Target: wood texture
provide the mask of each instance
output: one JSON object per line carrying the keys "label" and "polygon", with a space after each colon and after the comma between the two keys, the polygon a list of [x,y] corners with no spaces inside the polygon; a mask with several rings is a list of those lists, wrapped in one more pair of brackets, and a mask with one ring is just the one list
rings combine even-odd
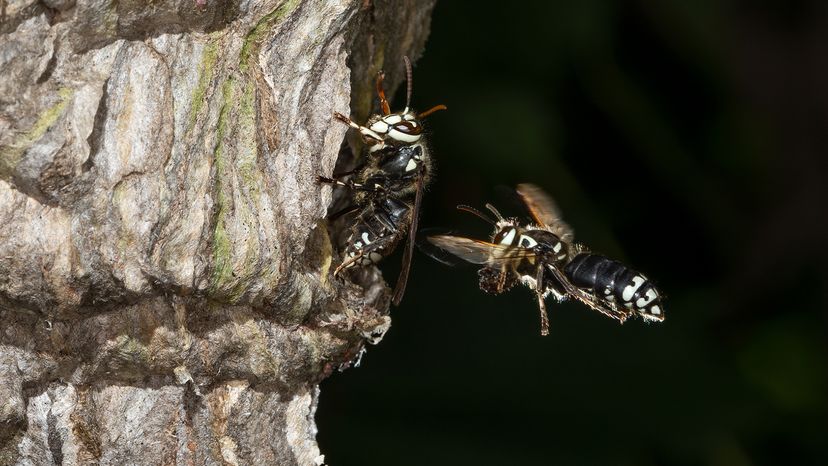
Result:
{"label": "wood texture", "polygon": [[190,0],[146,2],[94,0],[5,0],[0,11],[0,369],[0,465],[83,464],[322,464],[313,418],[321,379],[349,365],[368,341],[378,341],[389,326],[389,292],[377,269],[367,271],[358,284],[332,278],[331,269],[339,260],[324,219],[331,197],[330,188],[315,184],[316,174],[332,172],[348,128],[330,118],[336,110],[364,118],[373,107],[373,75],[383,67],[393,87],[402,81],[402,54],[417,58],[427,36],[433,1],[259,0]]}

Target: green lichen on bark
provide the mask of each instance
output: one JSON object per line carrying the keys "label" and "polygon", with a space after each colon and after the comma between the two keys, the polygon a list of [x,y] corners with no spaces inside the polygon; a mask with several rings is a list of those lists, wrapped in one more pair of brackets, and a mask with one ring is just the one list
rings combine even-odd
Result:
{"label": "green lichen on bark", "polygon": [[225,135],[227,133],[229,105],[232,98],[233,82],[232,78],[228,78],[222,85],[221,91],[222,103],[216,129],[216,144],[213,155],[215,170],[215,188],[216,218],[212,247],[213,255],[213,272],[211,276],[210,288],[211,292],[217,291],[232,275],[232,259],[231,244],[226,229],[225,221],[230,209],[227,190],[228,184],[226,179],[227,163],[224,151],[225,141]]}
{"label": "green lichen on bark", "polygon": [[199,67],[199,78],[191,99],[191,105],[188,131],[192,130],[200,113],[204,106],[207,92],[214,77],[219,47],[217,41],[210,41],[204,48]]}
{"label": "green lichen on bark", "polygon": [[111,352],[112,356],[108,363],[108,370],[116,370],[122,376],[142,376],[142,373],[153,366],[152,361],[151,353],[148,347],[139,339],[128,335],[120,335],[114,342]]}
{"label": "green lichen on bark", "polygon": [[284,3],[260,19],[253,28],[246,36],[242,46],[239,61],[239,67],[241,71],[247,71],[249,68],[250,61],[254,54],[258,53],[258,48],[267,31],[272,28],[272,26],[294,10],[300,4],[300,0],[289,0]]}
{"label": "green lichen on bark", "polygon": [[71,98],[74,92],[72,89],[63,87],[58,90],[59,101],[47,109],[41,114],[29,130],[19,135],[10,145],[0,148],[0,177],[6,178],[11,176],[24,153],[45,134],[48,129],[54,124],[63,113]]}
{"label": "green lichen on bark", "polygon": [[[211,293],[232,303],[240,302],[247,290],[247,281],[260,272],[259,267],[262,246],[258,233],[259,221],[256,215],[259,205],[259,199],[264,181],[258,168],[258,149],[256,138],[255,87],[252,82],[245,82],[230,76],[222,85],[222,104],[219,116],[216,134],[217,141],[214,155],[216,190],[216,219],[213,240],[213,270],[210,287]],[[228,138],[236,142],[232,147],[225,147]],[[227,225],[235,225],[237,230],[229,231]]]}
{"label": "green lichen on bark", "polygon": [[256,142],[255,85],[251,82],[247,82],[239,105],[238,136],[243,146],[236,156],[236,164],[239,174],[249,196],[255,202],[257,207],[263,181],[261,171],[257,166],[258,156],[258,148]]}

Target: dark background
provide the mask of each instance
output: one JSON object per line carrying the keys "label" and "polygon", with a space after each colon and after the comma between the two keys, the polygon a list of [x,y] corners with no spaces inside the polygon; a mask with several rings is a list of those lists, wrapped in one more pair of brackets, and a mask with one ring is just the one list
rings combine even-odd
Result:
{"label": "dark background", "polygon": [[[425,198],[421,226],[449,228],[484,239],[490,232],[487,224],[454,209],[459,202],[481,207],[487,200],[516,216],[524,212],[499,196],[497,187],[532,181],[555,196],[578,240],[641,271],[656,282],[667,297],[665,323],[649,325],[635,318],[622,326],[576,303],[557,304],[550,298],[551,335],[541,338],[534,296],[524,287],[496,297],[478,292],[475,268],[450,269],[418,253],[404,303],[392,312],[393,326],[379,346],[370,348],[361,365],[324,381],[318,416],[320,446],[331,465],[684,464],[738,465],[828,464],[828,302],[826,209],[828,130],[828,2],[679,0],[518,2],[442,0],[436,7],[427,51],[415,67],[414,105],[423,109],[442,102],[450,108],[429,118],[437,175]],[[392,284],[399,270],[399,253],[381,265]]]}

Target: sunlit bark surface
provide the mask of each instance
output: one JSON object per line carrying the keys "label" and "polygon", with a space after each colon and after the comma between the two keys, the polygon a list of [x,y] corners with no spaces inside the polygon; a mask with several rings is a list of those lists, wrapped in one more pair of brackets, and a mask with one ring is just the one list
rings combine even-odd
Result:
{"label": "sunlit bark surface", "polygon": [[143,2],[104,0],[4,0],[0,15],[0,464],[86,464],[322,464],[313,420],[320,380],[350,363],[368,339],[378,339],[389,326],[387,288],[376,270],[367,272],[358,284],[332,278],[331,271],[338,261],[324,218],[332,196],[329,188],[316,185],[316,174],[332,172],[348,128],[330,119],[335,110],[365,118],[372,108],[372,76],[384,67],[393,86],[402,81],[402,54],[417,58],[426,39],[433,1],[261,0],[191,0]]}

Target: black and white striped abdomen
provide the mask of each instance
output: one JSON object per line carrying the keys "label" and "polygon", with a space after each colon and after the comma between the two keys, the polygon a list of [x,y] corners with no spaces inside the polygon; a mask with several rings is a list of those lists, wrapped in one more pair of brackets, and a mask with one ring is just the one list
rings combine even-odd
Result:
{"label": "black and white striped abdomen", "polygon": [[588,253],[580,253],[565,267],[564,272],[567,277],[576,287],[590,291],[595,297],[619,304],[629,309],[633,309],[646,320],[655,320],[660,321],[664,319],[664,313],[661,297],[654,285],[643,275],[629,268],[621,263],[599,255]]}

